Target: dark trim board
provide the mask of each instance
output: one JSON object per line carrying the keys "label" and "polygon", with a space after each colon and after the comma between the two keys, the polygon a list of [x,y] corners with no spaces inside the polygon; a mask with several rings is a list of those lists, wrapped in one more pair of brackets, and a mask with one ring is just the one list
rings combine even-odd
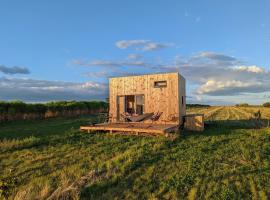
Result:
{"label": "dark trim board", "polygon": [[117,132],[124,132],[124,133],[128,132],[138,134],[145,133],[157,135],[164,135],[168,133],[177,131],[180,127],[176,124],[154,124],[152,125],[144,123],[105,123],[103,124],[90,125],[82,126],[80,128],[81,131],[86,131],[89,133],[93,131],[109,131],[110,133]]}

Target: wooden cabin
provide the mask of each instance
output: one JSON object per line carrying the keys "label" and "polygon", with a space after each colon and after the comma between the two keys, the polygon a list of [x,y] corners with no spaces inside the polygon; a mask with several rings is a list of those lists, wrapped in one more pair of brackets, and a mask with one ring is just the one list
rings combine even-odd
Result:
{"label": "wooden cabin", "polygon": [[140,115],[146,113],[153,113],[162,112],[160,119],[154,123],[161,124],[181,124],[183,116],[186,114],[186,93],[185,80],[183,76],[176,72],[176,73],[148,74],[149,75],[133,76],[111,78],[109,81],[109,96],[110,108],[109,112],[112,117],[113,122],[122,122],[125,120],[121,117],[121,113],[127,112],[127,113]]}
{"label": "wooden cabin", "polygon": [[[80,130],[86,130],[89,132],[93,130],[101,130],[113,132],[135,132],[136,134],[143,133],[151,133],[162,134],[177,130],[178,130],[180,125],[182,125],[184,117],[186,113],[186,87],[185,78],[177,72],[175,73],[169,73],[151,74],[136,76],[131,76],[111,78],[109,80],[109,110],[110,122],[106,124],[100,124],[92,126],[82,126]],[[158,119],[154,121],[149,119],[134,123],[130,125],[123,116],[123,113],[133,116],[140,116],[150,114],[162,113]]]}

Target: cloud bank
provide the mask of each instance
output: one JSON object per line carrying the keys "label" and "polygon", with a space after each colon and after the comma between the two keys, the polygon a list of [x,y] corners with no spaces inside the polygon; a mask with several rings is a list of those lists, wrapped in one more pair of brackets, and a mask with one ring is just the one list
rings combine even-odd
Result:
{"label": "cloud bank", "polygon": [[108,90],[107,84],[98,83],[90,82],[78,83],[72,82],[54,81],[42,80],[30,79],[14,78],[10,78],[2,77],[0,80],[0,100],[15,100],[19,99],[25,101],[35,102],[39,102],[59,100],[81,100],[104,99],[106,96],[107,98]]}
{"label": "cloud bank", "polygon": [[8,67],[4,65],[0,65],[0,72],[2,72],[2,73],[11,75],[18,74],[30,74],[30,72],[27,68],[23,67],[13,66],[15,67]]}
{"label": "cloud bank", "polygon": [[242,60],[229,55],[213,52],[206,51],[204,52],[200,52],[188,58],[182,58],[176,57],[172,63],[147,62],[135,56],[133,59],[127,60],[124,59],[115,61],[101,60],[85,61],[77,60],[72,64],[89,67],[103,67],[102,71],[106,71],[106,77],[121,75],[123,74],[123,69],[126,68],[130,70],[139,69],[142,71],[146,69],[151,70],[153,73],[158,72],[166,72],[179,71],[187,80],[189,85],[193,86],[194,89],[190,92],[192,96],[214,96],[218,97],[225,96],[234,96],[246,94],[270,92],[270,73],[266,68],[254,65],[246,65]]}

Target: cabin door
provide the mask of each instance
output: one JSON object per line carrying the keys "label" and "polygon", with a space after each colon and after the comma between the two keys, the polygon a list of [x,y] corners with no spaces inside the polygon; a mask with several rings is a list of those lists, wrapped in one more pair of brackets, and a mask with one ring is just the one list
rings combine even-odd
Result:
{"label": "cabin door", "polygon": [[125,96],[118,96],[117,99],[117,121],[123,121],[122,116],[121,118],[121,114],[125,113],[126,109],[126,105]]}

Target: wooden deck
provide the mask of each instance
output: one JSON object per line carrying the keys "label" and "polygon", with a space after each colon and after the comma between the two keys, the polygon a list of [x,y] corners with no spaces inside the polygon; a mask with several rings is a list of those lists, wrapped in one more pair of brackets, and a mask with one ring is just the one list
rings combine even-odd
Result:
{"label": "wooden deck", "polygon": [[109,131],[110,133],[117,132],[130,133],[134,133],[138,135],[148,133],[146,134],[161,135],[165,135],[171,132],[177,131],[179,127],[178,125],[174,124],[153,124],[151,127],[150,124],[144,123],[105,123],[101,124],[91,125],[81,126],[79,130],[86,131],[89,133],[92,131]]}

